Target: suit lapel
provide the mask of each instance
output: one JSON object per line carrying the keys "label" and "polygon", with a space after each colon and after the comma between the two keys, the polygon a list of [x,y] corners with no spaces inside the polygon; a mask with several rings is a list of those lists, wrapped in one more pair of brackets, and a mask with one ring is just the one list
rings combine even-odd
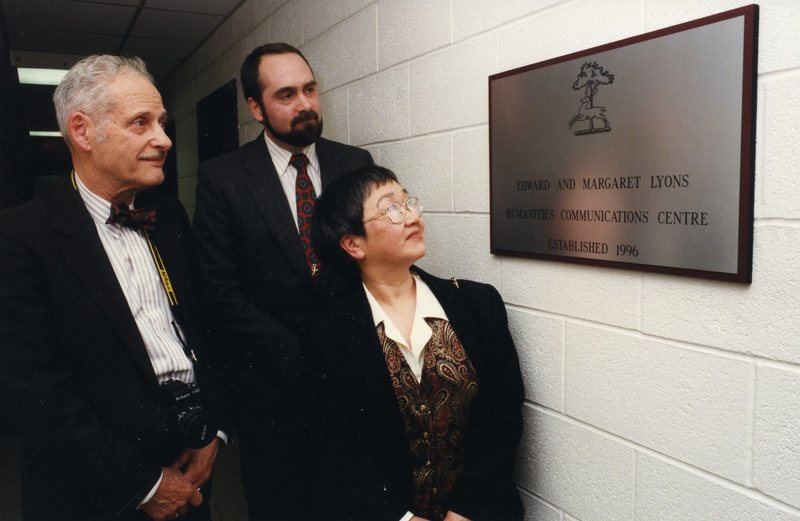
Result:
{"label": "suit lapel", "polygon": [[[348,355],[341,359],[337,353],[328,354],[345,366],[342,370],[354,370],[350,386],[360,387],[355,397],[359,407],[370,407],[387,416],[387,421],[395,423],[395,432],[402,432],[404,428],[387,368],[385,358],[377,337],[370,307],[361,284],[357,284],[357,288],[349,289],[333,301],[337,304],[328,308],[334,310],[329,327],[334,344]],[[471,358],[480,356],[480,350],[475,349],[481,342],[480,327],[470,304],[463,293],[452,281],[436,278],[414,266],[413,271],[418,274],[438,299],[459,339]]]}
{"label": "suit lapel", "polygon": [[73,190],[69,183],[65,181],[59,190],[51,192],[52,226],[56,232],[56,245],[61,251],[63,260],[73,271],[85,289],[89,301],[95,304],[103,312],[123,343],[129,351],[148,379],[157,385],[157,380],[139,331],[109,260],[97,233],[96,227],[77,192]]}
{"label": "suit lapel", "polygon": [[394,414],[397,410],[395,397],[389,376],[385,358],[377,336],[370,307],[360,282],[347,296],[337,302],[333,325],[336,330],[335,337],[338,343],[348,354],[348,360],[343,362],[354,369],[360,382],[365,388],[358,393],[359,399],[376,405],[378,409],[387,411],[394,419],[401,421],[399,414]]}
{"label": "suit lapel", "polygon": [[339,168],[342,160],[341,156],[333,151],[330,142],[324,139],[319,139],[316,144],[316,151],[320,166],[322,186],[322,192],[333,180],[339,172]]}
{"label": "suit lapel", "polygon": [[[342,174],[342,156],[335,151],[331,141],[321,138],[316,141],[316,152],[320,167],[321,184],[323,193],[327,186],[340,175]],[[313,281],[316,286],[322,293],[326,293],[334,281],[331,270],[323,267],[319,276],[314,278]]]}
{"label": "suit lapel", "polygon": [[257,209],[272,231],[293,269],[302,277],[310,279],[309,271],[290,208],[262,134],[260,134],[255,140],[247,145],[245,164],[247,189],[252,198]]}
{"label": "suit lapel", "polygon": [[481,341],[479,327],[477,320],[469,305],[463,292],[456,286],[457,282],[437,278],[414,266],[413,271],[419,275],[432,291],[444,310],[452,327],[468,354],[477,356],[474,346],[480,345]]}

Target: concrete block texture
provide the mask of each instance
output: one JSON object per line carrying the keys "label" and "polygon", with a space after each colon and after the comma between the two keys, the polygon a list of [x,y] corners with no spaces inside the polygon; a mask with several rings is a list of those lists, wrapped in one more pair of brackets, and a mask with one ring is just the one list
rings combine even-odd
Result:
{"label": "concrete block texture", "polygon": [[344,19],[348,16],[348,8],[346,0],[301,0],[303,12],[303,32],[304,42],[308,42]]}
{"label": "concrete block texture", "polygon": [[538,498],[525,491],[521,491],[521,497],[525,512],[525,521],[561,521],[561,517],[560,512]]}
{"label": "concrete block texture", "polygon": [[[763,169],[759,172],[763,186],[763,199],[760,209],[760,217],[769,217],[800,218],[800,186],[797,175],[800,170],[800,147],[796,146],[800,139],[800,118],[795,116],[800,110],[800,89],[796,88],[800,80],[800,70],[763,81],[758,85],[763,91],[764,105],[757,108],[764,110],[766,123],[764,131],[763,158]],[[798,43],[798,54],[800,54],[800,43]]]}
{"label": "concrete block texture", "polygon": [[766,99],[764,81],[762,80],[760,85],[758,85],[757,100],[757,111],[755,120],[756,134],[755,154],[754,207],[754,220],[762,219],[766,210],[766,204],[764,198],[764,188],[765,140],[766,119],[765,115]]}
{"label": "concrete block texture", "polygon": [[242,90],[240,78],[237,76],[237,111],[238,123],[240,127],[249,123],[255,120],[246,101]]}
{"label": "concrete block texture", "polygon": [[[207,41],[203,45],[208,47],[214,57],[217,58],[244,35],[251,30],[254,25],[252,20],[242,18],[246,12],[240,8],[232,14],[229,23],[225,23],[218,27]],[[183,21],[182,26],[187,21]],[[237,31],[241,27],[241,32]]]}
{"label": "concrete block texture", "polygon": [[456,211],[471,213],[488,213],[490,209],[489,196],[490,192],[489,181],[489,159],[488,126],[480,126],[480,127],[453,133],[453,197]]}
{"label": "concrete block texture", "polygon": [[[299,48],[303,43],[303,29],[302,25],[303,15],[303,7],[301,2],[295,1],[286,3],[273,15],[269,19],[269,28],[271,40],[277,42],[284,42]],[[309,59],[312,64],[314,62]]]}
{"label": "concrete block texture", "polygon": [[348,94],[347,88],[342,88],[327,92],[319,97],[322,109],[324,125],[323,126],[323,136],[328,139],[345,143],[350,143],[349,133]]}
{"label": "concrete block texture", "polygon": [[493,34],[481,36],[428,55],[410,63],[411,117],[411,130],[414,135],[484,123],[488,122],[488,76],[497,72],[497,37]]}
{"label": "concrete block texture", "polygon": [[401,66],[381,72],[348,87],[349,103],[350,136],[353,144],[360,145],[404,138],[409,136],[409,108],[408,65]]}
{"label": "concrete block texture", "polygon": [[499,62],[500,70],[507,70],[612,42],[641,33],[641,0],[618,0],[603,2],[592,0],[584,0],[577,2],[572,2],[527,18],[521,21],[499,29]]}
{"label": "concrete block texture", "polygon": [[213,46],[213,43],[207,42],[198,48],[181,67],[176,75],[176,79],[182,83],[193,78],[195,79],[202,74],[224,49]]}
{"label": "concrete block texture", "polygon": [[[191,112],[185,116],[176,119],[176,138],[173,144],[173,149],[169,152],[174,154],[178,151],[188,147],[194,146],[195,152],[198,140],[197,133],[197,129],[196,112]],[[179,175],[183,176],[189,174],[186,172],[182,172],[179,167]],[[178,160],[179,166],[182,159],[182,154],[179,154]],[[197,157],[195,153],[195,158]]]}
{"label": "concrete block texture", "polygon": [[800,250],[796,246],[800,240],[800,227],[776,225],[756,225],[755,232],[753,262],[753,283],[749,285],[716,282],[685,278],[661,276],[645,276],[642,300],[642,330],[647,333],[737,352],[752,354],[772,359],[800,363],[800,301],[797,297],[800,292]]}
{"label": "concrete block texture", "polygon": [[196,102],[198,98],[197,91],[197,82],[191,81],[175,91],[172,96],[168,97],[165,95],[163,101],[168,112],[170,118],[180,119],[190,115],[194,117]]}
{"label": "concrete block texture", "polygon": [[509,326],[519,358],[525,389],[526,399],[532,402],[551,409],[563,412],[564,338],[564,320],[547,317],[516,309],[508,309]]}
{"label": "concrete block texture", "polygon": [[375,164],[382,165],[381,155],[381,151],[380,147],[376,145],[366,146],[361,147],[368,151],[371,155]]}
{"label": "concrete block texture", "polygon": [[253,28],[266,18],[276,7],[277,1],[265,2],[261,2],[254,0],[244,0],[235,12],[232,13],[226,24],[223,24],[231,27],[231,31],[237,40],[254,29]]}
{"label": "concrete block texture", "polygon": [[[192,214],[196,165],[195,103],[235,75],[246,52],[267,41],[286,41],[301,48],[315,70],[322,96],[326,137],[368,148],[377,163],[393,168],[410,192],[421,197],[425,208],[427,255],[417,264],[438,276],[474,279],[496,285],[507,304],[509,325],[517,346],[526,389],[526,428],[517,466],[518,485],[525,489],[526,521],[800,521],[800,303],[800,151],[800,88],[800,6],[793,0],[246,0],[234,16],[171,77],[163,90],[171,116],[176,118],[180,197]],[[488,76],[753,3],[760,3],[757,120],[755,230],[752,285],[490,254],[490,201]],[[240,143],[248,142],[263,131],[239,100]]]}
{"label": "concrete block texture", "polygon": [[453,154],[452,149],[452,140],[450,135],[437,135],[385,145],[381,147],[381,158],[382,164],[396,173],[401,183],[411,195],[419,197],[426,211],[448,212],[453,210],[452,197],[453,176],[452,171]]}
{"label": "concrete block texture", "polygon": [[351,15],[355,13],[370,4],[376,0],[346,0],[345,4],[346,3],[348,11],[348,15]]}
{"label": "concrete block texture", "polygon": [[800,497],[800,419],[800,373],[795,370],[787,370],[759,365],[757,373],[757,380],[753,467],[753,486],[764,493],[796,506]]}
{"label": "concrete block texture", "polygon": [[426,224],[426,240],[427,254],[418,264],[425,269],[440,277],[451,278],[469,279],[491,284],[498,288],[500,287],[500,270],[499,261],[489,253],[488,242],[488,216],[459,215],[427,213],[424,217]]}
{"label": "concrete block texture", "polygon": [[701,2],[690,0],[658,0],[648,2],[645,11],[646,32],[652,30],[696,19],[754,3],[760,4],[759,37],[759,73],[795,68],[800,66],[800,55],[797,51],[800,47],[800,31],[796,31],[800,23],[800,11],[795,0],[763,0],[759,2],[751,0],[705,0]]}
{"label": "concrete block texture", "polygon": [[[246,0],[234,14],[244,20],[250,20],[244,23],[250,24],[254,27],[260,25],[271,15],[281,7],[285,0]],[[240,30],[238,31],[240,35],[245,32]],[[234,27],[237,26],[233,23]]]}
{"label": "concrete block texture", "polygon": [[194,208],[196,205],[196,194],[197,176],[191,176],[189,177],[182,177],[178,179],[178,184],[179,198],[185,206]]}
{"label": "concrete block texture", "polygon": [[207,76],[208,80],[208,92],[201,92],[201,98],[209,94],[217,89],[231,80],[235,79],[238,90],[237,93],[237,100],[241,95],[240,68],[246,55],[252,50],[248,47],[244,47],[244,43],[240,40],[225,51],[215,63],[215,66],[209,69]]}
{"label": "concrete block texture", "polygon": [[263,136],[264,128],[261,123],[255,120],[251,120],[240,124],[239,129],[239,143],[242,145],[254,139],[258,136]]}
{"label": "concrete block texture", "polygon": [[525,428],[519,452],[516,477],[518,484],[578,519],[594,521],[633,521],[634,481],[635,450],[563,418],[531,407],[524,407]]}
{"label": "concrete block texture", "polygon": [[473,35],[505,24],[517,18],[528,16],[559,2],[561,0],[538,0],[534,2],[527,0],[460,0],[453,4],[453,38],[456,42]]}
{"label": "concrete block texture", "polygon": [[645,521],[800,521],[800,516],[794,511],[776,504],[768,498],[741,487],[736,487],[696,472],[689,471],[640,452],[637,456],[636,485],[636,518]]}
{"label": "concrete block texture", "polygon": [[[177,172],[179,180],[188,177],[196,177],[199,164],[199,158],[198,145],[196,141],[189,142],[186,147],[181,147],[181,153],[177,154]],[[181,201],[185,204],[194,204],[194,194],[192,193],[189,201],[181,197]]]}
{"label": "concrete block texture", "polygon": [[326,91],[365,77],[375,72],[377,67],[376,22],[375,7],[373,6],[353,15],[304,45],[302,51],[314,69],[321,91]]}
{"label": "concrete block texture", "polygon": [[413,57],[421,55],[450,43],[450,20],[451,0],[383,0],[378,3],[378,65],[381,70]]}
{"label": "concrete block texture", "polygon": [[748,407],[754,372],[752,364],[744,361],[693,351],[631,334],[568,322],[566,329],[565,410],[566,414],[626,439],[738,482],[744,482],[746,475],[746,443],[752,416]]}
{"label": "concrete block texture", "polygon": [[508,257],[498,257],[503,259],[502,267],[503,275],[502,294],[506,302],[542,311],[634,329],[638,327],[639,320],[641,275],[626,271],[586,267],[546,261],[537,261]]}
{"label": "concrete block texture", "polygon": [[[266,18],[256,24],[253,30],[243,36],[241,42],[243,47],[247,50],[245,55],[256,47],[267,43],[273,41],[270,35],[270,19]],[[260,17],[262,13],[258,12],[254,16]],[[241,59],[244,60],[244,54]],[[237,65],[241,66],[241,62]]]}

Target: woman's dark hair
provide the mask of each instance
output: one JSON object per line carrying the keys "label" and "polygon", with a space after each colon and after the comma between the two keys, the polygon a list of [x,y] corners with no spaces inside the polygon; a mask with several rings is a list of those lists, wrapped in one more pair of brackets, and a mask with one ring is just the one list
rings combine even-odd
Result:
{"label": "woman's dark hair", "polygon": [[245,59],[240,70],[240,75],[243,93],[245,100],[252,98],[261,104],[261,94],[262,88],[259,82],[259,67],[261,60],[264,55],[286,54],[289,53],[296,54],[302,58],[311,70],[311,66],[303,55],[297,48],[285,43],[269,43],[255,48]]}
{"label": "woman's dark hair", "polygon": [[365,236],[363,209],[364,203],[374,189],[392,181],[398,182],[396,175],[389,169],[375,165],[370,165],[356,170],[339,178],[328,186],[317,200],[313,211],[311,235],[315,251],[323,264],[330,264],[345,274],[360,276],[358,264],[340,247],[340,240],[346,235]]}

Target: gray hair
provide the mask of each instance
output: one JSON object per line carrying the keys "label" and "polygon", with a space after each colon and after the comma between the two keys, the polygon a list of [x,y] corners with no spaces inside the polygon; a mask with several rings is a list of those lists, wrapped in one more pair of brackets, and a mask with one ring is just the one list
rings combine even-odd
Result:
{"label": "gray hair", "polygon": [[111,108],[111,102],[108,91],[108,84],[121,74],[126,73],[138,74],[148,79],[151,83],[155,83],[153,77],[147,70],[145,64],[141,58],[109,55],[92,55],[80,61],[69,70],[55,90],[53,97],[59,128],[67,144],[71,146],[67,131],[67,117],[72,112],[79,111],[95,117],[107,113]]}

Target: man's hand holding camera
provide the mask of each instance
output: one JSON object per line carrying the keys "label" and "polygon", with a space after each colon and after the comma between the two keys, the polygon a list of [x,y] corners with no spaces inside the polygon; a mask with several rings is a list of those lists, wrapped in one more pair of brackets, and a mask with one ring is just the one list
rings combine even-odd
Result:
{"label": "man's hand holding camera", "polygon": [[200,506],[204,499],[200,490],[210,479],[219,443],[217,424],[203,407],[199,387],[174,380],[168,380],[161,384],[163,393],[166,416],[171,419],[170,424],[173,431],[181,437],[188,448],[184,449],[175,461],[168,467],[163,467],[161,481],[153,497],[141,506],[142,510],[155,521],[169,520],[179,518],[186,514],[190,507]]}

